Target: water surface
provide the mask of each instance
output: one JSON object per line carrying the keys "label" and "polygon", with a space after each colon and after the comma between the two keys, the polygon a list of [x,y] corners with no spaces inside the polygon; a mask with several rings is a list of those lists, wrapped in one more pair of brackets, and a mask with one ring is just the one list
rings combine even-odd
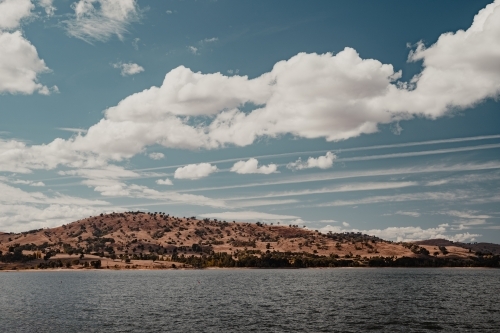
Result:
{"label": "water surface", "polygon": [[429,269],[407,268],[361,269],[330,269],[277,270],[245,269],[138,271],[45,271],[0,273],[0,331],[7,332],[275,332],[500,332],[500,270],[488,269]]}

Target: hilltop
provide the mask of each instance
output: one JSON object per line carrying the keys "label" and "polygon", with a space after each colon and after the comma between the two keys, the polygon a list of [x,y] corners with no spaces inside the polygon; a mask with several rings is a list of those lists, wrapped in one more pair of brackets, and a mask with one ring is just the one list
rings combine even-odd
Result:
{"label": "hilltop", "polygon": [[50,229],[41,229],[18,233],[0,233],[0,250],[3,254],[0,268],[25,267],[67,267],[152,268],[224,266],[267,267],[356,266],[431,265],[438,266],[449,265],[454,266],[477,265],[499,253],[500,246],[490,248],[488,253],[483,246],[482,253],[476,253],[470,245],[439,240],[411,243],[396,243],[360,233],[330,233],[326,234],[292,225],[279,225],[205,219],[201,220],[194,217],[177,217],[164,213],[127,212],[123,213],[102,214]]}

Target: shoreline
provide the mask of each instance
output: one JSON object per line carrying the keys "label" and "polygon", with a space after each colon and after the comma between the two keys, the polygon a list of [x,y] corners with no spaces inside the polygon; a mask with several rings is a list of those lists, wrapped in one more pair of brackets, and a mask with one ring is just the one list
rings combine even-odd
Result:
{"label": "shoreline", "polygon": [[94,271],[124,271],[128,272],[133,271],[195,271],[218,270],[336,270],[340,269],[344,270],[348,269],[351,270],[374,269],[378,270],[383,269],[462,269],[479,270],[483,269],[492,270],[499,269],[492,267],[470,267],[464,266],[462,267],[317,267],[295,268],[291,267],[279,268],[268,267],[270,268],[256,267],[218,267],[196,268],[156,268],[158,269],[150,268],[126,268],[122,269],[110,268],[104,268],[98,269],[92,268],[70,269],[66,268],[44,269],[18,269],[14,270],[10,269],[4,270],[0,270],[0,273],[33,272],[71,272]]}

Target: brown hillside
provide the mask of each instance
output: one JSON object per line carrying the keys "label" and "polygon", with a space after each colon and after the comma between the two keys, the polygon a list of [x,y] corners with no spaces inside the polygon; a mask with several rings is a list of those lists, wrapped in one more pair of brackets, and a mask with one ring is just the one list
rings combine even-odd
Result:
{"label": "brown hillside", "polygon": [[[59,256],[75,255],[82,253],[103,257],[122,258],[126,255],[132,259],[139,259],[147,255],[157,255],[167,258],[174,253],[189,255],[200,255],[204,253],[218,252],[233,253],[244,250],[314,253],[318,255],[337,255],[341,257],[368,257],[381,256],[410,257],[419,256],[419,249],[408,244],[385,241],[376,237],[357,233],[325,234],[292,226],[272,225],[257,223],[229,222],[206,219],[200,220],[194,218],[176,217],[163,213],[126,212],[128,213],[115,213],[91,217],[55,228],[35,230],[21,233],[0,233],[0,250],[5,252],[17,245],[31,245],[33,250],[55,253]],[[445,256],[466,257],[470,254],[461,247],[451,246],[446,255],[438,251],[437,246],[432,245],[421,245],[436,256]]]}
{"label": "brown hillside", "polygon": [[469,248],[473,253],[479,252],[487,254],[495,254],[500,255],[500,245],[492,243],[467,243],[455,242],[443,239],[432,239],[430,240],[426,240],[415,242],[415,244],[420,245],[432,246],[437,247],[441,246],[450,247],[456,247],[466,249],[468,253]]}

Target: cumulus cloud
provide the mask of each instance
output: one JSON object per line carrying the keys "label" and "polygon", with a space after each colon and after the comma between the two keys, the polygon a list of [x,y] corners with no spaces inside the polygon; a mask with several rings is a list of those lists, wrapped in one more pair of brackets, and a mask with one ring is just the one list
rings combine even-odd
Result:
{"label": "cumulus cloud", "polygon": [[0,29],[8,30],[15,29],[19,27],[22,20],[32,15],[31,11],[34,7],[30,0],[2,0],[0,3]]}
{"label": "cumulus cloud", "polygon": [[160,160],[164,158],[166,156],[162,153],[156,152],[152,153],[151,153],[148,155],[150,159],[156,160]]}
{"label": "cumulus cloud", "polygon": [[333,162],[337,156],[330,152],[327,152],[325,156],[321,156],[317,158],[309,157],[307,161],[308,162],[304,162],[299,158],[297,161],[287,164],[287,168],[294,170],[299,170],[313,168],[327,169],[333,167]]}
{"label": "cumulus cloud", "polygon": [[135,0],[80,0],[71,5],[75,13],[73,18],[64,22],[65,23],[67,32],[70,36],[78,38],[90,43],[96,41],[105,42],[115,34],[120,40],[128,31],[127,29],[130,23],[138,21],[140,17],[140,10]]}
{"label": "cumulus cloud", "polygon": [[39,58],[36,48],[27,40],[23,37],[20,31],[11,32],[4,32],[0,31],[0,93],[12,93],[31,94],[35,92],[42,94],[50,94],[51,90],[38,82],[38,75],[50,71],[43,60]]}
{"label": "cumulus cloud", "polygon": [[202,163],[198,164],[190,164],[186,166],[177,168],[174,174],[174,178],[179,179],[189,179],[193,180],[202,178],[206,177],[212,173],[217,171],[217,166],[213,165],[209,163]]}
{"label": "cumulus cloud", "polygon": [[170,179],[166,178],[167,179],[160,179],[156,180],[156,183],[160,185],[173,185],[172,181]]}
{"label": "cumulus cloud", "polygon": [[254,158],[250,158],[249,160],[245,161],[239,161],[234,164],[230,171],[240,174],[269,174],[277,172],[277,164],[270,164],[266,166],[262,166],[258,167],[258,160]]}
{"label": "cumulus cloud", "polygon": [[125,63],[120,62],[112,64],[113,67],[121,70],[121,75],[123,76],[127,76],[134,75],[140,73],[144,71],[143,67],[137,64],[133,63]]}
{"label": "cumulus cloud", "polygon": [[[347,48],[338,53],[312,54],[301,53],[275,64],[271,71],[251,79],[246,76],[226,76],[220,73],[202,74],[180,66],[167,73],[161,86],[150,88],[127,97],[114,106],[106,110],[104,119],[88,129],[88,133],[75,136],[67,140],[56,139],[50,144],[28,148],[29,153],[20,151],[23,144],[11,142],[3,145],[13,147],[9,154],[27,156],[43,151],[53,156],[47,156],[41,165],[51,166],[59,159],[59,163],[84,163],[87,158],[94,163],[109,159],[119,161],[143,152],[148,145],[161,145],[168,148],[193,149],[214,149],[230,145],[247,146],[260,137],[277,137],[285,133],[304,138],[323,138],[329,141],[342,140],[378,131],[378,124],[386,124],[416,116],[439,117],[453,109],[466,107],[490,97],[497,97],[500,86],[500,69],[497,65],[500,52],[500,0],[479,12],[469,30],[442,34],[436,43],[428,47],[420,43],[410,55],[410,61],[422,61],[423,69],[411,82],[400,82],[401,73],[389,65],[374,59],[363,59],[353,48]],[[127,23],[138,15],[137,2],[130,0],[79,0],[74,6],[76,17],[67,27],[79,38],[103,40],[114,34],[121,36]],[[30,75],[26,85],[5,85],[5,78],[12,76],[12,70],[0,75],[0,90],[30,93],[34,91],[49,92],[48,88],[36,84],[36,74],[45,69],[44,63],[36,62],[37,68],[28,67]],[[10,166],[16,164],[24,171],[30,168],[17,160],[1,161]],[[100,31],[101,25],[93,20],[112,21],[111,29]],[[256,107],[251,111],[240,110],[246,103]],[[21,58],[36,51],[33,47],[30,52],[20,52]],[[122,29],[114,29],[116,21]],[[0,46],[0,54],[6,50]]]}
{"label": "cumulus cloud", "polygon": [[41,7],[44,8],[45,11],[47,16],[53,16],[57,8],[53,6],[53,0],[39,0],[38,2]]}
{"label": "cumulus cloud", "polygon": [[0,93],[14,93],[31,94],[35,92],[46,95],[57,90],[57,87],[50,88],[38,83],[38,75],[50,71],[43,61],[39,58],[36,48],[27,40],[25,39],[20,31],[8,32],[9,30],[18,29],[22,20],[31,17],[34,6],[30,0],[0,0]]}
{"label": "cumulus cloud", "polygon": [[389,111],[403,110],[413,113],[420,113],[433,118],[441,116],[447,111],[456,107],[463,108],[471,106],[486,98],[498,96],[500,89],[500,68],[497,63],[500,55],[500,0],[489,4],[476,15],[470,28],[466,30],[459,30],[454,33],[445,33],[440,36],[436,43],[427,48],[421,41],[409,56],[409,61],[423,61],[424,70],[413,78],[414,89],[408,90],[399,90],[393,100],[387,103]]}
{"label": "cumulus cloud", "polygon": [[342,224],[345,228],[346,227],[350,226],[350,224],[346,222],[342,222]]}

